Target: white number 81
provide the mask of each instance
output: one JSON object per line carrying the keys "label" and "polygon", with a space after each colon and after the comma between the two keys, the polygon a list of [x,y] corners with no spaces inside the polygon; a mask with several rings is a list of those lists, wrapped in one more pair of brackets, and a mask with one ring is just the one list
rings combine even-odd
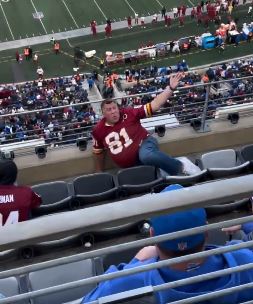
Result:
{"label": "white number 81", "polygon": [[133,140],[129,138],[129,137],[125,129],[126,128],[122,128],[119,133],[115,132],[112,132],[107,135],[105,139],[106,143],[107,144],[109,148],[111,153],[115,155],[121,153],[123,149],[123,147],[120,137],[123,137],[125,142],[124,145],[125,149],[133,143]]}

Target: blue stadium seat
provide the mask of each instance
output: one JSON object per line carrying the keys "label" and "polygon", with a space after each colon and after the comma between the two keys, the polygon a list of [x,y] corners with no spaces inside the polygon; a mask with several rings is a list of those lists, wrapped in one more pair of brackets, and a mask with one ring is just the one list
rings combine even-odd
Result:
{"label": "blue stadium seat", "polygon": [[117,197],[118,189],[115,184],[114,179],[112,175],[108,173],[94,173],[96,174],[85,175],[78,177],[73,180],[74,196],[73,203],[73,207],[77,202],[77,205],[84,206],[95,204],[106,201],[115,199]]}
{"label": "blue stadium seat", "polygon": [[40,195],[42,198],[42,202],[41,206],[35,209],[32,213],[35,216],[48,214],[61,211],[64,210],[69,209],[70,203],[72,199],[72,197],[68,187],[67,183],[63,181],[55,181],[57,182],[52,182],[40,184],[33,186],[32,187],[33,191]]}
{"label": "blue stadium seat", "polygon": [[119,186],[119,190],[120,196],[124,197],[138,194],[149,193],[151,188],[161,183],[165,178],[160,177],[158,173],[159,172],[156,167],[150,166],[137,166],[120,170],[117,174],[117,178]]}

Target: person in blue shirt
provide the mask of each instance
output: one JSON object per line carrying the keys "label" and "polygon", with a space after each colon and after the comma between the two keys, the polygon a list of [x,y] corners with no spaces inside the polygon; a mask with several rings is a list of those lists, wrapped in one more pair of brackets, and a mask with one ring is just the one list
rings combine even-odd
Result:
{"label": "person in blue shirt", "polygon": [[[249,249],[243,249],[235,251],[211,256],[204,258],[183,262],[166,267],[110,280],[102,282],[92,291],[83,298],[81,304],[96,300],[102,297],[150,285],[154,286],[200,275],[253,262],[253,252]],[[128,264],[121,264],[117,266],[110,266],[106,273],[111,273],[123,270],[137,267],[141,265],[150,264],[162,260],[168,259],[215,248],[218,246],[205,245],[206,233],[199,234],[166,241],[153,246],[143,247]],[[251,282],[253,282],[253,270],[252,269],[201,282],[187,285],[156,292],[157,303],[163,304],[188,298],[223,289],[237,286]],[[168,233],[184,230],[205,225],[207,220],[205,209],[199,208],[170,214],[162,215],[151,219],[151,236],[156,236]],[[203,304],[233,304],[253,300],[253,292],[249,289],[245,289],[216,299],[200,302]],[[177,185],[171,185],[161,192],[180,189],[183,186]]]}

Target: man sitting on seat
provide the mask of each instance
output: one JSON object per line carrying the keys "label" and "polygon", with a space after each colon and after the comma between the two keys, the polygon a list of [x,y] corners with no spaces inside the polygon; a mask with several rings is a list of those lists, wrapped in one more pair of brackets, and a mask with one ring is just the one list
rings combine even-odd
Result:
{"label": "man sitting on seat", "polygon": [[170,85],[165,88],[165,90],[150,102],[137,108],[131,108],[131,107],[120,109],[115,100],[106,100],[102,102],[101,107],[104,118],[95,126],[92,133],[94,142],[93,147],[96,171],[103,171],[104,167],[104,155],[107,150],[113,161],[120,167],[131,167],[139,164],[155,166],[164,170],[169,174],[174,175],[182,174],[185,170],[183,164],[178,160],[173,158],[159,150],[158,144],[157,140],[148,133],[146,129],[141,126],[140,119],[151,116],[163,106],[172,95],[174,90],[176,89],[183,74],[179,73],[170,77]]}
{"label": "man sitting on seat", "polygon": [[25,186],[16,186],[15,184],[17,177],[17,172],[18,172],[16,164],[11,160],[0,160],[0,226],[17,223],[19,222],[28,220],[30,215],[31,210],[38,207],[41,203],[41,197],[32,191],[29,187]]}
{"label": "man sitting on seat", "polygon": [[[197,258],[177,263],[170,266],[155,269],[102,282],[90,293],[83,299],[82,304],[106,296],[146,286],[155,286],[201,275],[246,264],[253,262],[253,254],[251,249],[242,249],[235,251],[213,255],[202,258]],[[205,244],[207,235],[203,233],[187,236],[170,240],[164,241],[154,246],[145,247],[139,251],[129,264],[122,263],[118,266],[110,266],[106,274],[150,264],[160,261],[196,253],[216,248],[216,246]],[[252,282],[253,278],[253,269],[249,269],[242,272],[235,272],[231,274],[192,284],[184,285],[159,291],[156,293],[157,303],[162,304],[182,300],[212,292],[234,287]],[[157,236],[206,225],[207,220],[205,209],[199,208],[180,212],[158,216],[151,219],[151,228],[150,232],[151,236]],[[253,292],[249,289],[242,289],[242,290],[216,298],[207,300],[209,304],[231,304],[242,303],[253,299]],[[162,192],[181,189],[183,187],[179,185],[172,185],[165,188]]]}

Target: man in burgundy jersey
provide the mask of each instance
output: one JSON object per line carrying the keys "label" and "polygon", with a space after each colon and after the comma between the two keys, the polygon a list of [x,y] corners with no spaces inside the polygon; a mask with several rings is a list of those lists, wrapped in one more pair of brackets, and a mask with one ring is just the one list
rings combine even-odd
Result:
{"label": "man in burgundy jersey", "polygon": [[0,226],[17,223],[18,222],[24,221],[29,219],[31,209],[38,207],[41,203],[41,197],[34,193],[29,187],[23,186],[14,186],[17,176],[17,166],[13,161],[9,160],[0,160]]}
{"label": "man in burgundy jersey", "polygon": [[132,20],[131,16],[128,16],[127,19],[128,29],[131,29],[132,27]]}
{"label": "man in burgundy jersey", "polygon": [[97,32],[97,27],[96,29],[97,25],[97,24],[95,20],[92,20],[90,24],[92,34],[94,35],[92,36],[96,36]]}
{"label": "man in burgundy jersey", "polygon": [[108,151],[113,161],[120,167],[129,167],[140,164],[148,165],[152,165],[160,168],[172,175],[181,174],[184,170],[183,165],[179,160],[172,158],[159,150],[158,143],[154,137],[150,136],[146,129],[141,126],[140,119],[152,116],[152,114],[160,109],[167,101],[177,87],[182,76],[181,72],[170,77],[170,85],[150,103],[141,106],[137,108],[131,108],[131,107],[120,109],[115,101],[109,100],[103,101],[101,105],[103,117],[94,128],[92,133],[94,142],[93,149],[95,160],[96,172],[102,171],[104,167],[104,152]]}

